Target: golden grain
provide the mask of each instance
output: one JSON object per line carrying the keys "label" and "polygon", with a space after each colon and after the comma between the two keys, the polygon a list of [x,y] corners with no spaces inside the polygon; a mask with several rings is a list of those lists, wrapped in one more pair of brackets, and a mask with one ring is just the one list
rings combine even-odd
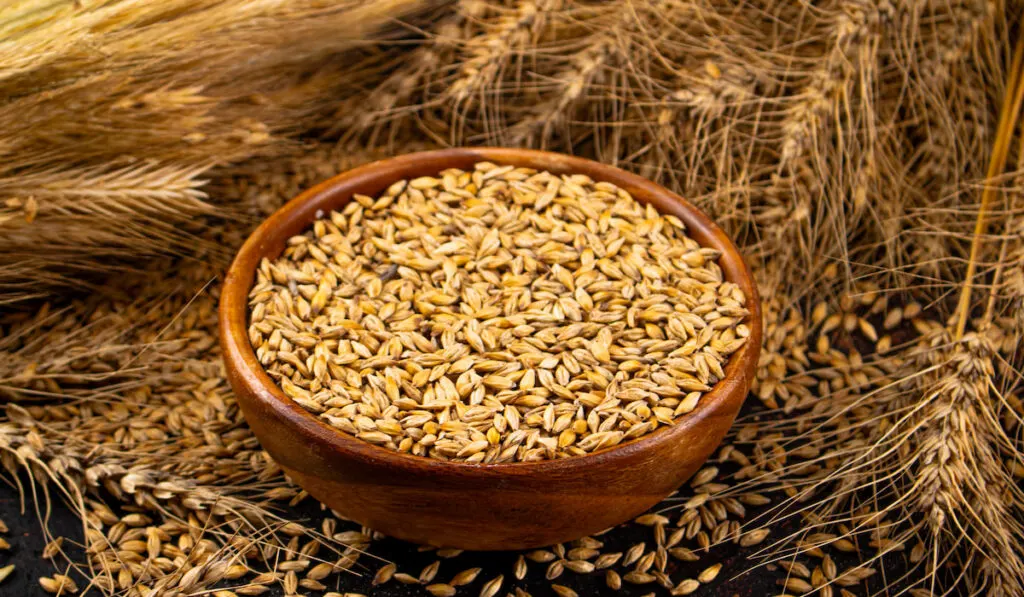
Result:
{"label": "golden grain", "polygon": [[620,552],[616,552],[612,553],[600,554],[594,562],[595,569],[604,569],[614,565],[622,558],[623,554]]}
{"label": "golden grain", "polygon": [[646,584],[656,581],[655,575],[635,571],[631,571],[623,575],[622,579],[631,584],[635,584],[639,585]]}
{"label": "golden grain", "polygon": [[420,584],[419,578],[410,574],[401,572],[396,572],[392,578],[397,581],[403,584]]}
{"label": "golden grain", "polygon": [[[394,183],[380,198],[361,197],[316,222],[311,231],[291,239],[280,258],[261,262],[250,298],[250,339],[259,359],[287,396],[331,425],[366,442],[419,456],[484,463],[572,457],[637,439],[693,410],[701,395],[721,379],[725,362],[746,340],[736,332],[746,315],[746,298],[736,285],[723,280],[716,250],[703,248],[683,233],[680,223],[634,201],[624,190],[580,176],[562,176],[480,162],[470,171],[446,170],[438,176]],[[667,524],[665,516],[650,513],[639,518],[640,524]],[[718,471],[712,467],[699,472],[693,484],[708,483]],[[409,366],[394,366],[398,357]]]}
{"label": "golden grain", "polygon": [[454,585],[439,583],[437,584],[431,584],[425,587],[425,590],[435,597],[453,597],[456,593],[456,589]]}
{"label": "golden grain", "polygon": [[494,597],[500,591],[504,578],[503,574],[487,582],[481,589],[478,597]]}
{"label": "golden grain", "polygon": [[700,582],[694,579],[685,579],[672,588],[671,595],[675,596],[684,595],[688,595],[696,591],[700,586]]}
{"label": "golden grain", "polygon": [[419,575],[419,581],[424,584],[429,584],[433,581],[437,574],[440,566],[440,561],[435,561],[424,568]]}
{"label": "golden grain", "polygon": [[684,547],[676,547],[668,550],[668,553],[675,558],[684,561],[698,561],[700,557],[693,553],[693,551]]}
{"label": "golden grain", "polygon": [[564,569],[564,560],[556,560],[551,563],[548,567],[546,571],[545,576],[547,580],[553,580],[559,577],[563,573]]}
{"label": "golden grain", "polygon": [[793,577],[789,577],[781,584],[788,590],[798,593],[807,593],[813,591],[814,587],[808,582],[799,578]]}
{"label": "golden grain", "polygon": [[52,577],[40,577],[39,582],[40,586],[47,592],[55,594],[70,594],[77,593],[79,589],[74,581],[69,577],[64,575],[56,574]]}
{"label": "golden grain", "polygon": [[317,581],[313,579],[307,578],[303,578],[298,581],[298,585],[299,587],[311,590],[320,591],[326,589],[326,585]]}
{"label": "golden grain", "polygon": [[521,580],[526,577],[527,571],[527,566],[525,558],[521,554],[517,559],[514,566],[514,575],[516,579]]}
{"label": "golden grain", "polygon": [[578,574],[588,574],[595,570],[595,565],[591,562],[580,560],[572,560],[568,561],[563,561],[563,566],[567,569]]}
{"label": "golden grain", "polygon": [[653,551],[647,553],[638,560],[634,568],[635,571],[642,573],[649,571],[653,565],[657,554],[657,552]]}
{"label": "golden grain", "polygon": [[398,567],[392,562],[381,567],[376,573],[371,583],[375,586],[387,583],[387,582],[393,578]]}
{"label": "golden grain", "polygon": [[646,549],[646,545],[643,543],[633,544],[630,549],[626,551],[625,556],[622,562],[623,566],[631,566],[642,557]]}
{"label": "golden grain", "polygon": [[739,540],[739,544],[744,547],[748,547],[760,544],[770,533],[770,528],[762,528],[749,531],[743,534]]}
{"label": "golden grain", "polygon": [[605,575],[605,582],[607,586],[611,589],[616,591],[620,589],[622,585],[622,580],[619,574],[615,571],[611,569],[607,569]]}
{"label": "golden grain", "polygon": [[697,580],[702,583],[709,583],[715,579],[722,568],[722,564],[719,563],[711,566],[702,571],[698,576]]}
{"label": "golden grain", "polygon": [[449,584],[456,587],[472,583],[480,573],[482,569],[478,567],[464,570],[456,574],[450,582]]}
{"label": "golden grain", "polygon": [[[306,578],[319,581],[324,579],[334,571],[334,567],[332,564],[325,562],[321,562],[309,570],[306,575]],[[232,577],[228,576],[226,577],[230,578]]]}

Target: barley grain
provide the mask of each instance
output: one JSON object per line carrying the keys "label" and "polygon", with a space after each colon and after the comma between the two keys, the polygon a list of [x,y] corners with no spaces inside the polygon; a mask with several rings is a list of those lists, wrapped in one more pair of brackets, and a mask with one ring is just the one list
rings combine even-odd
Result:
{"label": "barley grain", "polygon": [[571,550],[567,553],[567,558],[570,560],[587,560],[601,554],[597,549],[579,547]]}
{"label": "barley grain", "polygon": [[634,522],[646,526],[653,526],[659,524],[669,524],[669,519],[661,514],[651,514],[646,514],[634,519]]}
{"label": "barley grain", "polygon": [[525,558],[521,554],[517,559],[514,566],[514,575],[516,579],[521,580],[526,577],[527,570],[527,566]]}
{"label": "barley grain", "polygon": [[717,576],[722,567],[722,564],[715,564],[705,569],[698,575],[697,580],[702,583],[711,583]]}
{"label": "barley grain", "polygon": [[625,556],[622,562],[623,566],[631,566],[642,557],[646,549],[646,545],[643,543],[639,543],[633,545],[625,554]]}
{"label": "barley grain", "polygon": [[60,552],[63,541],[63,537],[59,537],[47,543],[41,555],[43,558],[48,559],[52,558]]}
{"label": "barley grain", "polygon": [[696,591],[700,586],[700,582],[694,579],[685,579],[676,585],[671,591],[671,595],[676,596],[689,595]]}
{"label": "barley grain", "polygon": [[40,577],[39,582],[40,586],[47,592],[51,593],[64,595],[77,593],[78,589],[77,584],[69,577],[64,575],[56,574],[52,577]]}
{"label": "barley grain", "polygon": [[437,583],[439,584],[431,584],[425,587],[426,591],[435,597],[453,597],[456,593],[456,588],[449,584]]}
{"label": "barley grain", "polygon": [[622,580],[619,574],[615,571],[611,569],[607,569],[605,575],[605,581],[607,586],[613,590],[619,590],[622,585]]}
{"label": "barley grain", "polygon": [[656,555],[656,552],[648,552],[636,562],[634,570],[641,573],[647,572],[653,566]]}
{"label": "barley grain", "polygon": [[589,574],[595,570],[595,565],[590,562],[582,560],[573,560],[569,561],[563,561],[563,567],[578,574]]}
{"label": "barley grain", "polygon": [[621,559],[623,554],[619,552],[603,554],[599,555],[594,563],[596,569],[604,569],[614,565]]}
{"label": "barley grain", "polygon": [[455,575],[449,584],[457,587],[472,583],[483,569],[479,568],[470,568],[462,571]]}
{"label": "barley grain", "polygon": [[699,556],[689,549],[684,547],[675,548],[669,549],[668,552],[671,556],[682,561],[690,562],[699,560]]}
{"label": "barley grain", "polygon": [[546,571],[545,576],[547,580],[553,580],[559,577],[563,573],[564,569],[564,560],[556,560],[550,564]]}
{"label": "barley grain", "polygon": [[[297,592],[298,588],[298,579],[295,571],[287,571],[281,583],[282,587],[285,594],[293,594]],[[201,571],[201,568],[194,568],[193,571]],[[191,583],[185,583],[181,583],[186,586],[193,584]]]}
{"label": "barley grain", "polygon": [[781,560],[775,563],[792,575],[803,578],[809,578],[811,573],[807,566],[800,562]]}
{"label": "barley grain", "polygon": [[303,578],[298,581],[299,587],[311,590],[320,591],[325,590],[327,586],[313,579],[307,578]]}
{"label": "barley grain", "polygon": [[646,584],[656,581],[655,575],[635,571],[631,571],[622,576],[623,580],[631,584],[635,584],[639,585]]}
{"label": "barley grain", "polygon": [[557,556],[552,552],[545,550],[534,550],[528,553],[527,553],[525,557],[537,563],[546,563],[555,560]]}
{"label": "barley grain", "polygon": [[822,560],[822,569],[827,579],[832,580],[836,578],[837,573],[837,569],[836,565],[830,556],[826,555]]}
{"label": "barley grain", "polygon": [[794,577],[787,578],[782,584],[787,590],[802,594],[803,593],[808,593],[814,590],[814,587],[808,582],[802,579]]}
{"label": "barley grain", "polygon": [[503,575],[499,575],[499,576],[487,582],[481,589],[478,597],[494,597],[500,590],[504,579]]}
{"label": "barley grain", "polygon": [[739,543],[744,547],[749,547],[760,544],[770,534],[770,529],[766,528],[762,528],[749,531],[741,536]]}
{"label": "barley grain", "polygon": [[326,562],[322,562],[313,567],[306,575],[307,578],[317,581],[322,580],[332,573],[334,569],[333,565]]}
{"label": "barley grain", "polygon": [[[565,458],[616,446],[655,431],[693,410],[701,396],[724,376],[724,362],[746,342],[737,332],[747,313],[743,292],[722,277],[717,253],[685,236],[678,222],[636,202],[624,190],[585,178],[482,163],[469,172],[452,170],[394,185],[378,198],[356,196],[347,206],[316,221],[310,232],[291,238],[279,259],[261,262],[250,298],[250,339],[268,372],[287,396],[334,427],[373,445],[426,457],[484,463]],[[694,477],[693,486],[710,483],[718,469],[709,466]],[[665,516],[650,513],[637,519],[640,524],[667,525]]]}
{"label": "barley grain", "polygon": [[437,574],[440,566],[440,561],[435,561],[422,570],[419,576],[419,581],[424,584],[429,584],[433,581]]}
{"label": "barley grain", "polygon": [[392,578],[397,581],[403,584],[420,584],[420,581],[418,577],[407,574],[409,573],[396,572]]}
{"label": "barley grain", "polygon": [[387,582],[393,578],[398,567],[392,562],[381,567],[376,573],[371,583],[375,586],[387,583]]}

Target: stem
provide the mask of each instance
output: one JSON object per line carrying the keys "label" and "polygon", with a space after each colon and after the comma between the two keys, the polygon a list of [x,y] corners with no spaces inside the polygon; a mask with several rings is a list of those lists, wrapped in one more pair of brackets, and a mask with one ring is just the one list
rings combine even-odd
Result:
{"label": "stem", "polygon": [[[1009,236],[1016,228],[1016,220],[1012,215],[1010,220],[1006,227],[1006,232],[1001,243],[997,267],[994,274],[988,301],[983,319],[986,322],[990,322],[994,312],[998,291],[999,283],[1006,264],[1005,259],[1008,250]],[[1024,167],[1024,134],[1019,139],[1018,145],[1017,162],[1017,170],[1019,174]],[[1017,193],[1015,192],[1011,201],[1010,210],[1012,214],[1016,214]]]}
{"label": "stem", "polygon": [[979,250],[986,223],[985,218],[989,205],[995,193],[994,180],[1005,168],[1011,140],[1017,123],[1021,105],[1024,100],[1024,85],[1022,85],[1021,67],[1024,60],[1024,35],[1020,35],[1017,41],[1010,71],[1007,91],[1002,104],[995,142],[987,173],[979,209],[973,233],[967,271],[957,306],[955,339],[959,341],[963,336],[969,315],[973,281],[976,274]]}

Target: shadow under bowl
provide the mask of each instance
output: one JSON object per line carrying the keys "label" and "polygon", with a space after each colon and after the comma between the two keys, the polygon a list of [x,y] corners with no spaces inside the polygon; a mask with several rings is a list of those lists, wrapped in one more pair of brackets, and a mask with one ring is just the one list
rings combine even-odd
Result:
{"label": "shadow under bowl", "polygon": [[[220,340],[227,374],[246,419],[262,445],[296,483],[339,514],[391,536],[422,544],[477,550],[527,549],[572,540],[623,523],[661,501],[696,472],[721,442],[740,409],[754,377],[761,344],[761,314],[755,283],[737,248],[711,220],[683,198],[639,176],[589,160],[543,151],[495,148],[456,148],[405,155],[364,165],[341,174],[297,196],[262,223],[247,240],[227,272],[219,307]],[[261,259],[279,257],[288,238],[306,231],[320,214],[341,208],[355,194],[376,195],[398,180],[436,174],[447,168],[471,169],[479,161],[545,170],[558,174],[581,174],[618,185],[639,201],[682,219],[691,238],[722,253],[719,263],[726,279],[737,284],[747,297],[749,339],[727,362],[724,378],[702,397],[694,411],[638,440],[580,457],[524,463],[476,464],[443,461],[405,454],[366,443],[325,424],[287,397],[261,366],[248,339],[248,295]]]}

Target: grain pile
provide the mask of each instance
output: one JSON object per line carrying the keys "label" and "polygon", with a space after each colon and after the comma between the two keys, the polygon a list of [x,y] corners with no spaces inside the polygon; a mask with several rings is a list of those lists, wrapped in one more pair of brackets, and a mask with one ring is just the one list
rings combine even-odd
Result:
{"label": "grain pile", "polygon": [[[501,574],[500,593],[595,592],[593,581],[665,592],[741,591],[748,577],[730,580],[750,565],[776,569],[781,594],[1024,594],[1021,399],[1024,285],[1023,160],[1013,117],[1020,111],[1020,1],[893,2],[756,0],[742,4],[680,0],[458,0],[399,27],[375,6],[218,0],[160,3],[126,0],[60,3],[25,0],[0,7],[3,103],[0,295],[0,395],[9,403],[0,425],[0,463],[22,474],[26,493],[57,489],[89,525],[86,556],[55,557],[55,572],[110,596],[219,590],[258,594],[273,585],[306,594],[337,583],[366,594],[377,564],[358,550],[384,554],[397,564],[387,590],[478,591]],[[250,225],[289,196],[363,158],[418,149],[424,139],[433,144],[527,145],[574,153],[639,172],[690,199],[723,226],[751,261],[765,305],[765,340],[754,393],[764,411],[747,413],[700,479],[660,506],[657,516],[572,545],[554,546],[526,562],[526,581],[514,554],[502,563],[438,551],[394,550],[370,532],[321,513],[259,452],[222,380],[211,317],[219,273]],[[318,134],[340,152],[316,151],[308,159],[222,164],[254,155],[290,155]],[[359,37],[403,36],[397,45],[338,38],[339,29],[360,31]],[[145,262],[168,254],[181,260],[158,262],[173,276],[145,277]],[[429,584],[413,583],[435,559],[443,560]],[[707,585],[698,578],[721,557],[725,566]],[[140,539],[135,514],[152,518]],[[368,18],[351,30],[352,6]],[[205,44],[161,45],[191,36]],[[21,561],[4,588],[22,579]]]}
{"label": "grain pile", "polygon": [[735,284],[724,280],[716,250],[698,246],[679,219],[642,205],[620,188],[579,175],[559,177],[548,172],[478,162],[472,171],[445,170],[437,176],[396,182],[377,198],[357,195],[344,208],[316,221],[308,233],[291,238],[281,258],[261,262],[250,296],[250,340],[261,363],[288,396],[335,427],[362,440],[394,450],[440,459],[492,463],[578,456],[641,437],[693,410],[703,394],[724,377],[725,362],[747,339],[745,296]]}

